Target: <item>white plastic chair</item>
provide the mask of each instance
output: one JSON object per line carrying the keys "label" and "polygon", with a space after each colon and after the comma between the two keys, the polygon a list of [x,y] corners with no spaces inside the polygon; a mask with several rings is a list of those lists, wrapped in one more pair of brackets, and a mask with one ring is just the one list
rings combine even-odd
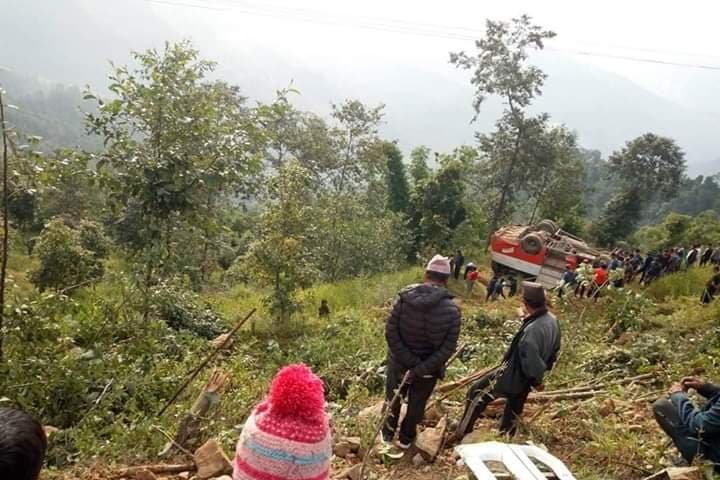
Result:
{"label": "white plastic chair", "polygon": [[463,461],[479,480],[496,480],[495,476],[485,463],[490,461],[502,463],[510,474],[518,480],[547,480],[546,475],[541,472],[531,459],[534,459],[548,468],[558,480],[576,480],[573,475],[561,461],[549,453],[535,446],[527,445],[506,444],[499,442],[484,442],[475,444],[460,445],[454,448]]}

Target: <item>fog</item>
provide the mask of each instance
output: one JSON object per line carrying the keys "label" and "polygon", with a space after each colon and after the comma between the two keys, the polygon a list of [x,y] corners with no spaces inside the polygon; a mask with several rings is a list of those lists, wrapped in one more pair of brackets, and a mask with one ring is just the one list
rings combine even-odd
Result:
{"label": "fog", "polygon": [[486,19],[506,19],[525,13],[559,35],[548,44],[548,50],[531,59],[549,73],[544,95],[533,108],[550,113],[553,120],[576,130],[584,147],[598,149],[607,154],[635,136],[650,130],[676,139],[686,151],[690,174],[718,172],[720,164],[716,138],[720,123],[720,59],[713,50],[720,42],[720,33],[715,25],[720,6],[709,2],[586,2],[521,0],[497,2],[448,1],[444,2],[397,0],[391,2],[375,0],[335,2],[327,0],[270,1],[248,0],[0,0],[0,66],[21,74],[66,84],[89,85],[102,92],[110,61],[129,63],[129,51],[161,46],[164,41],[190,38],[205,58],[219,61],[216,75],[238,84],[251,99],[269,100],[277,89],[291,84],[301,92],[295,103],[322,114],[328,111],[330,103],[350,98],[387,105],[383,134],[398,140],[405,150],[422,143],[441,151],[474,142],[473,131],[490,129],[502,105],[491,101],[473,125],[468,71],[457,71],[448,62],[448,51],[472,50]]}

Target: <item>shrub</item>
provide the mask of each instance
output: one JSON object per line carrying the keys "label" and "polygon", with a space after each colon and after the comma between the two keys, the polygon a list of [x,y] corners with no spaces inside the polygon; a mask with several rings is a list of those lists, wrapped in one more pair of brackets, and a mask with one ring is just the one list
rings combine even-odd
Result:
{"label": "shrub", "polygon": [[30,272],[30,280],[41,291],[48,289],[65,290],[102,276],[102,259],[97,257],[92,251],[84,248],[80,232],[69,227],[60,219],[56,218],[50,221],[43,230],[35,247],[35,252],[40,261],[38,268]]}
{"label": "shrub", "polygon": [[155,315],[162,320],[166,322],[168,326],[176,330],[187,330],[203,338],[212,339],[224,331],[222,318],[206,303],[193,293],[168,284],[162,283],[154,288],[152,294],[152,304]]}
{"label": "shrub", "polygon": [[82,247],[93,253],[96,258],[103,259],[107,257],[110,247],[110,242],[108,238],[105,234],[101,226],[95,222],[85,220],[81,220],[79,227],[79,236]]}

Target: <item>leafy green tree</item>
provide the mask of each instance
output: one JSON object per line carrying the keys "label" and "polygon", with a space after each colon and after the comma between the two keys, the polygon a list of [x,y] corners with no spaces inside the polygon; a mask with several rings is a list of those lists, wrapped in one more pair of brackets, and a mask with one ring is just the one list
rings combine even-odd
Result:
{"label": "leafy green tree", "polygon": [[432,172],[428,166],[428,162],[431,152],[429,148],[423,145],[416,147],[411,151],[411,159],[409,171],[413,187],[416,188],[430,178]]}
{"label": "leafy green tree", "polygon": [[[353,231],[352,224],[357,218],[357,208],[359,199],[363,197],[365,206],[369,207],[372,199],[361,194],[371,185],[376,185],[386,167],[386,158],[377,132],[383,115],[383,105],[369,107],[356,100],[350,100],[338,105],[333,105],[332,118],[335,124],[330,131],[334,154],[332,162],[325,167],[321,173],[322,181],[320,185],[321,201],[324,206],[324,217],[327,221],[323,228],[324,234],[319,240],[320,250],[320,262],[323,266],[323,278],[333,281],[349,273],[341,267],[347,255],[345,248],[348,242],[347,234]],[[364,209],[363,214],[370,213]]]}
{"label": "leafy green tree", "polygon": [[480,40],[476,41],[477,53],[471,56],[463,52],[451,53],[450,61],[458,67],[473,70],[471,82],[475,90],[473,105],[477,116],[486,97],[494,95],[501,97],[508,106],[490,134],[478,134],[482,156],[480,177],[487,179],[484,187],[490,216],[490,231],[494,230],[510,214],[510,207],[517,193],[525,189],[529,177],[543,167],[536,164],[531,140],[538,132],[542,132],[548,119],[547,115],[530,116],[526,111],[536,96],[540,94],[546,75],[537,67],[527,64],[529,50],[542,50],[545,40],[554,37],[555,33],[532,23],[529,16],[524,15],[509,22],[487,20],[486,25],[486,35]]}
{"label": "leafy green tree", "polygon": [[590,232],[591,236],[599,245],[609,247],[613,246],[616,241],[627,237],[634,229],[634,224],[628,219],[638,218],[641,212],[641,200],[637,191],[632,189],[625,192],[621,192],[612,197],[608,203],[603,213],[591,227]]}
{"label": "leafy green tree", "polygon": [[87,116],[87,132],[103,137],[106,147],[99,159],[98,169],[104,171],[103,181],[110,198],[114,221],[132,229],[132,241],[125,244],[143,269],[143,285],[151,286],[158,269],[171,274],[183,262],[175,256],[174,233],[188,226],[203,227],[210,221],[218,198],[227,195],[243,196],[254,190],[261,166],[264,137],[259,133],[259,124],[254,112],[243,106],[244,99],[236,88],[219,81],[206,80],[215,65],[199,58],[199,53],[186,42],[166,45],[164,51],[151,50],[133,55],[139,66],[134,70],[117,66],[110,77],[110,90],[115,97],[107,101],[88,93],[88,97],[97,98],[99,112]]}
{"label": "leafy green tree", "polygon": [[258,222],[258,232],[241,262],[242,267],[259,283],[271,287],[271,294],[265,299],[270,311],[279,323],[286,323],[301,306],[297,294],[300,289],[310,286],[317,276],[312,254],[315,212],[313,207],[315,194],[312,174],[295,160],[291,160],[284,163],[273,178],[269,181],[267,195],[267,208],[261,215]]}
{"label": "leafy green tree", "polygon": [[[619,185],[620,190],[607,205],[604,213],[591,229],[602,244],[611,245],[617,240],[624,238],[631,233],[641,217],[643,209],[654,198],[661,196],[671,197],[676,194],[683,178],[685,167],[684,153],[672,139],[648,133],[628,142],[620,151],[614,152],[609,158],[610,173]],[[629,205],[630,200],[635,204]]]}
{"label": "leafy green tree", "polygon": [[405,168],[403,161],[401,152],[395,143],[389,142],[385,142],[383,146],[387,160],[386,165],[385,179],[388,193],[387,207],[390,211],[397,212],[407,213],[409,208],[409,188]]}
{"label": "leafy green tree", "polygon": [[576,134],[563,127],[551,127],[544,134],[542,140],[542,146],[533,150],[537,156],[546,155],[540,162],[545,167],[528,181],[528,192],[531,200],[534,205],[530,217],[529,223],[545,218],[553,219],[564,229],[572,233],[580,233],[583,228],[582,216],[584,215],[585,175],[585,165],[577,145]]}
{"label": "leafy green tree", "polygon": [[652,133],[647,133],[627,143],[622,149],[613,153],[609,158],[610,171],[614,178],[620,182],[624,190],[634,189],[645,202],[658,195],[670,197],[676,194],[681,184],[686,167],[683,151],[672,139],[656,135]]}
{"label": "leafy green tree", "polygon": [[467,211],[464,205],[465,195],[465,184],[463,180],[464,171],[461,163],[457,162],[445,162],[435,174],[415,192],[413,217],[411,217],[412,229],[415,233],[416,252],[426,249],[433,249],[439,251],[450,251],[454,231],[466,218]]}
{"label": "leafy green tree", "polygon": [[81,233],[66,225],[61,218],[57,218],[50,221],[42,232],[36,245],[35,252],[40,262],[39,266],[34,270],[30,272],[30,280],[41,291],[47,289],[64,290],[72,288],[102,276],[102,257],[84,247]]}

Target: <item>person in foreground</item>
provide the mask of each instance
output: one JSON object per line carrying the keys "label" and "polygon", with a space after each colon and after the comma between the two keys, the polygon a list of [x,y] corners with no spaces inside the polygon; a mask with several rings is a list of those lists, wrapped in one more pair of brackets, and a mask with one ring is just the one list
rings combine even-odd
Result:
{"label": "person in foreground", "polygon": [[[706,382],[694,377],[686,377],[680,382],[674,383],[668,391],[668,397],[657,400],[652,407],[654,416],[659,425],[672,440],[684,459],[690,464],[698,455],[715,463],[717,472],[720,462],[720,385]],[[693,389],[708,400],[707,404],[702,408],[697,408],[689,399],[687,393],[689,389]]]}
{"label": "person in foreground", "polygon": [[382,440],[388,448],[393,440],[397,429],[400,411],[400,397],[392,403],[396,391],[405,379],[405,384],[399,392],[408,399],[407,411],[399,431],[399,448],[408,449],[416,438],[416,428],[423,418],[427,402],[439,378],[444,378],[446,363],[455,351],[460,331],[461,315],[446,287],[450,272],[449,259],[437,255],[431,259],[426,268],[424,283],[407,286],[399,294],[386,325],[386,338],[388,346],[388,354],[386,376],[386,403],[389,413],[382,430]]}
{"label": "person in foreground", "polygon": [[42,427],[38,421],[28,414],[19,410],[8,408],[0,408],[0,479],[27,480],[38,480],[47,447],[47,439]]}
{"label": "person in foreground", "polygon": [[527,314],[523,319],[523,324],[514,337],[504,357],[502,366],[490,372],[471,386],[468,392],[463,416],[457,427],[454,440],[458,441],[473,430],[475,422],[483,413],[488,404],[499,397],[506,397],[506,403],[500,426],[500,432],[512,435],[516,432],[518,419],[521,415],[528,395],[532,388],[540,391],[544,389],[543,380],[544,374],[552,368],[558,357],[561,343],[559,324],[555,316],[547,311],[545,293],[541,284],[530,282],[522,282],[522,291],[524,307]]}
{"label": "person in foreground", "polygon": [[324,409],[325,405],[323,382],[304,364],[293,364],[285,367],[278,372],[271,385],[268,397],[257,406],[246,422],[237,445],[233,476],[233,480],[324,480],[329,478],[332,449],[329,421]]}

